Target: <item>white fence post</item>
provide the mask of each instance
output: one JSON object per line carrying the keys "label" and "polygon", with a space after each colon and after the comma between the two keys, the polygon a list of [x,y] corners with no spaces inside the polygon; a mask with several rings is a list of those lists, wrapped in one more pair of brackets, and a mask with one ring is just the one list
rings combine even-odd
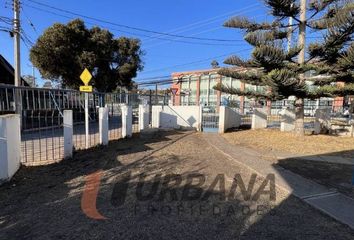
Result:
{"label": "white fence post", "polygon": [[149,111],[148,106],[144,105],[139,105],[139,129],[140,131],[145,129],[148,128],[149,124]]}
{"label": "white fence post", "polygon": [[109,139],[108,135],[109,131],[108,114],[108,108],[104,107],[100,107],[102,108],[99,108],[99,134],[100,144],[104,145],[108,145]]}
{"label": "white fence post", "polygon": [[263,129],[267,128],[267,113],[265,109],[259,108],[255,108],[252,117],[252,129]]}
{"label": "white fence post", "polygon": [[124,138],[133,136],[132,135],[132,106],[122,105],[121,109],[122,113],[122,137]]}
{"label": "white fence post", "polygon": [[289,132],[294,131],[295,127],[295,120],[296,116],[295,115],[295,111],[291,109],[285,108],[279,112],[282,117],[281,125],[280,130],[283,132]]}
{"label": "white fence post", "polygon": [[225,128],[225,117],[226,111],[224,110],[226,110],[225,106],[220,106],[219,111],[219,132],[220,134],[224,133],[226,129]]}
{"label": "white fence post", "polygon": [[71,110],[64,110],[63,124],[64,126],[64,158],[71,158],[73,155],[73,111]]}
{"label": "white fence post", "polygon": [[162,106],[152,106],[152,128],[159,128],[160,126],[160,113],[161,113],[163,109],[162,110]]}
{"label": "white fence post", "polygon": [[21,158],[21,145],[20,122],[20,115],[15,114],[4,115],[0,116],[0,157],[0,182],[9,180],[16,173],[20,166]]}

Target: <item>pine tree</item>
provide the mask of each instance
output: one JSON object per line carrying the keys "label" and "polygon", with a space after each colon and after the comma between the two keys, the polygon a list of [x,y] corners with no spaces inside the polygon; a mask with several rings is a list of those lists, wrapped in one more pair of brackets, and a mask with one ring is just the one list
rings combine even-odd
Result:
{"label": "pine tree", "polygon": [[[317,99],[323,97],[329,97],[342,96],[354,94],[354,45],[353,41],[354,29],[354,2],[349,0],[313,0],[309,2],[305,0],[264,0],[265,4],[270,10],[275,19],[271,22],[263,22],[259,23],[244,17],[235,17],[227,21],[224,25],[226,27],[239,29],[244,32],[244,39],[254,47],[250,60],[245,60],[237,56],[232,56],[226,59],[224,63],[233,66],[228,68],[223,68],[218,72],[224,76],[236,78],[246,83],[265,87],[268,91],[258,92],[249,90],[241,91],[222,84],[217,85],[214,89],[231,94],[243,95],[253,98],[261,98],[273,100],[279,100],[286,99],[293,95],[296,99],[295,104],[296,119],[295,124],[295,131],[297,135],[304,135],[304,99]],[[316,36],[320,36],[317,42],[306,45],[305,34],[311,31]],[[286,50],[289,35],[298,33],[298,42]],[[336,82],[346,82],[341,88]],[[293,24],[289,25],[289,18],[293,18]],[[308,71],[316,77],[309,77]],[[243,67],[248,70],[240,71]],[[311,81],[311,87],[307,82]]]}

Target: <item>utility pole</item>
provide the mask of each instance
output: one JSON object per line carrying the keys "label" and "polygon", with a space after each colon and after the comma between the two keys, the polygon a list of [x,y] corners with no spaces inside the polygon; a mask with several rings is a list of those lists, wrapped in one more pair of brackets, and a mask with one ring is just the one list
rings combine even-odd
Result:
{"label": "utility pole", "polygon": [[[300,0],[300,16],[299,31],[298,46],[301,47],[301,50],[298,57],[298,61],[299,65],[303,65],[305,62],[306,37],[306,10],[307,0]],[[305,133],[304,128],[304,99],[302,98],[298,98],[295,102],[295,113],[296,117],[295,124],[295,134],[299,136],[304,136]],[[302,84],[304,81],[304,74],[300,74],[300,80]]]}
{"label": "utility pole", "polygon": [[[14,15],[13,24],[14,46],[14,83],[15,87],[17,87],[21,86],[21,78],[20,47],[20,41],[21,37],[20,34],[21,30],[20,23],[20,1],[18,0],[13,0],[13,5]],[[16,113],[22,115],[22,101],[19,90],[18,90],[16,91],[15,92],[15,97]]]}

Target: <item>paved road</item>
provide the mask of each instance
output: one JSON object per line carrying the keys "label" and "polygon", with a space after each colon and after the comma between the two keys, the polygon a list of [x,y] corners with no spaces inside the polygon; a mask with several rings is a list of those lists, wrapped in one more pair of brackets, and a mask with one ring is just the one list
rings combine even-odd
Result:
{"label": "paved road", "polygon": [[[65,161],[51,166],[23,169],[17,174],[13,181],[0,187],[0,239],[322,239],[353,239],[354,233],[347,227],[324,215],[310,206],[281,190],[272,188],[272,175],[267,180],[254,175],[251,170],[226,157],[209,144],[203,134],[191,132],[161,132],[153,134],[146,134],[139,138],[117,141],[104,148],[78,152],[71,161]],[[237,178],[237,187],[233,180]],[[98,184],[100,188],[96,193]]]}

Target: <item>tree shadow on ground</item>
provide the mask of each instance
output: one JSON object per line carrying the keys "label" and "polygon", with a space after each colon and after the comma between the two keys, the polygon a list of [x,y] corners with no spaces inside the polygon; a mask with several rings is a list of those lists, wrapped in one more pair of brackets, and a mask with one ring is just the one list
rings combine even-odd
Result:
{"label": "tree shadow on ground", "polygon": [[[350,239],[354,237],[354,231],[349,226],[335,221],[332,217],[321,211],[315,209],[305,201],[301,200],[297,197],[291,195],[280,204],[273,209],[273,214],[268,214],[262,217],[260,221],[250,227],[244,235],[248,239],[260,239],[253,236],[253,232],[262,232],[262,239],[271,239],[276,231],[282,239]],[[322,197],[313,192],[313,196],[309,195],[304,199],[313,199],[309,201],[312,202],[317,200],[322,201],[321,198],[330,198],[330,194],[328,196],[324,195],[331,192],[335,194],[336,191],[354,199],[354,186],[353,182],[354,166],[349,164],[325,162],[339,156],[353,156],[354,150],[344,151],[313,155],[308,155],[301,157],[282,159],[272,165],[284,182],[296,191],[298,183],[294,182],[293,175],[287,174],[287,170],[306,179],[321,185],[325,189],[325,193]],[[281,218],[286,221],[281,221],[280,225],[268,224],[266,231],[262,231],[261,226],[274,221],[274,218]],[[284,237],[289,235],[282,226],[289,224],[290,221],[295,221],[292,229],[290,237]],[[313,213],[304,215],[296,203],[301,204],[301,208],[305,208],[307,213]],[[342,212],[342,207],[339,202],[334,211]],[[339,231],[332,232],[333,229],[338,229],[342,229]],[[299,214],[294,214],[295,210]]]}
{"label": "tree shadow on ground", "polygon": [[354,150],[347,151],[343,151],[335,152],[324,154],[310,155],[291,158],[280,160],[274,165],[279,166],[291,171],[301,176],[314,181],[327,187],[331,189],[337,190],[342,193],[354,199],[354,166],[348,161],[345,163],[341,162],[342,158],[337,156],[343,156],[352,157],[349,159],[353,159],[354,154]]}

